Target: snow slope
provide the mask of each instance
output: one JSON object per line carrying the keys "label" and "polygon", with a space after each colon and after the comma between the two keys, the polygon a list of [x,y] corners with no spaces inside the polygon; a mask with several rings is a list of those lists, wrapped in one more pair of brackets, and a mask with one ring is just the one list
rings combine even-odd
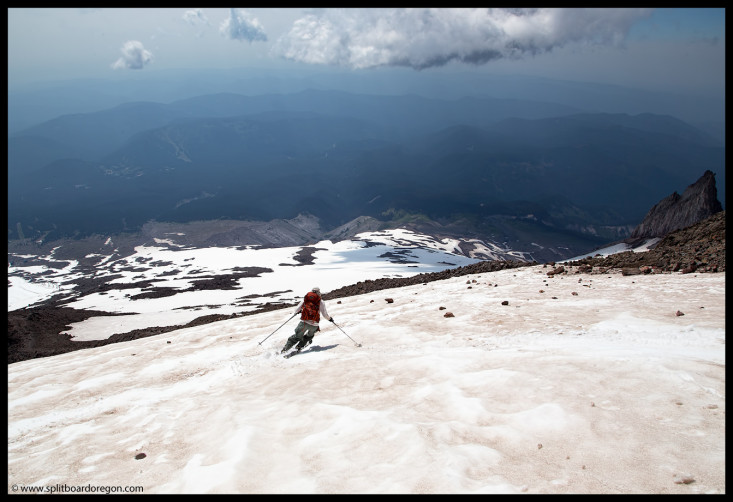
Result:
{"label": "snow slope", "polygon": [[[364,280],[391,277],[406,277],[474,263],[479,260],[453,253],[459,242],[448,239],[439,240],[420,234],[400,229],[358,234],[355,239],[337,242],[323,241],[313,245],[313,264],[303,265],[295,259],[303,247],[261,248],[255,246],[245,247],[180,248],[161,243],[157,246],[139,246],[131,256],[112,260],[107,256],[99,256],[99,261],[93,272],[94,278],[105,278],[113,285],[152,282],[153,288],[124,288],[81,294],[73,293],[73,283],[91,275],[71,259],[63,268],[53,268],[49,264],[60,261],[52,255],[33,258],[33,265],[25,266],[18,260],[9,265],[8,311],[24,308],[59,293],[66,294],[72,308],[136,314],[124,316],[95,317],[74,325],[69,332],[76,341],[105,339],[116,333],[122,333],[153,326],[183,325],[202,315],[244,313],[250,312],[267,302],[295,305],[314,285],[326,292]],[[186,291],[195,281],[233,272],[249,267],[272,270],[257,275],[238,279],[236,288]],[[171,287],[178,291],[175,295],[156,298],[134,299],[137,294]]]}
{"label": "snow slope", "polygon": [[[290,310],[277,310],[8,366],[8,494],[32,489],[105,492],[134,487],[146,493],[375,493],[725,493],[725,274],[585,275],[572,273],[549,278],[541,265],[386,290],[328,302],[328,309],[344,332],[364,346],[358,347],[332,324],[323,321],[313,349],[286,360],[276,354],[297,323],[293,320],[260,343],[290,317]],[[323,270],[347,275],[359,262],[326,263],[319,272],[287,283],[295,293],[319,284],[325,292],[339,283]]]}
{"label": "snow slope", "polygon": [[662,239],[658,238],[651,238],[645,240],[639,245],[635,247],[631,247],[629,244],[621,242],[581,255],[566,260],[562,260],[562,262],[577,261],[589,256],[594,256],[598,255],[606,257],[610,255],[627,251],[639,252],[643,252],[647,251],[655,245]]}

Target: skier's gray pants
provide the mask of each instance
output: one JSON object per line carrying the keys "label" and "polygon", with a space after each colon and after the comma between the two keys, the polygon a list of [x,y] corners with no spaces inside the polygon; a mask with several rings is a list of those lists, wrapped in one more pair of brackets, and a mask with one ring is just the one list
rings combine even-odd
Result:
{"label": "skier's gray pants", "polygon": [[298,342],[298,348],[302,349],[307,344],[311,342],[316,332],[319,328],[319,326],[313,326],[301,320],[295,329],[295,333],[289,337],[286,344],[283,349],[284,352],[289,349]]}

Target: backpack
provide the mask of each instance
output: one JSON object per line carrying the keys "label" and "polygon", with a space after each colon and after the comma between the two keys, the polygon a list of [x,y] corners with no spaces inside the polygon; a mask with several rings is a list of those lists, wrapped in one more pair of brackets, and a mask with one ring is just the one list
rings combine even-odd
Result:
{"label": "backpack", "polygon": [[301,310],[301,320],[312,321],[318,323],[320,320],[320,315],[319,310],[321,298],[314,292],[310,292],[305,295],[303,306]]}

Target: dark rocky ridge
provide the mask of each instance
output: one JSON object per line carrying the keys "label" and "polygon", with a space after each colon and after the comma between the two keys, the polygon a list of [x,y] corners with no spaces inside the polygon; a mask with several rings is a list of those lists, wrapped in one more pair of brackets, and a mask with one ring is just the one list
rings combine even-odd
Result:
{"label": "dark rocky ridge", "polygon": [[617,269],[627,269],[627,274],[634,270],[649,273],[674,272],[725,272],[726,255],[725,246],[725,211],[721,211],[693,225],[667,234],[654,248],[644,252],[627,251],[604,257],[598,255],[568,262],[568,264],[600,270]]}
{"label": "dark rocky ridge", "polygon": [[723,210],[722,206],[718,199],[714,173],[708,170],[694,183],[688,186],[681,196],[676,191],[652,207],[640,224],[633,230],[626,242],[633,242],[639,239],[662,237],[673,231],[687,227]]}

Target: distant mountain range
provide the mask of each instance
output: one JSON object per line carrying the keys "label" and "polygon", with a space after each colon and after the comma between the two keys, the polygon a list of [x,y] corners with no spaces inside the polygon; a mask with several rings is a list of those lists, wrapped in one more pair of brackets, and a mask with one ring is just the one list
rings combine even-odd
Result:
{"label": "distant mountain range", "polygon": [[719,96],[689,95],[590,82],[583,82],[524,75],[504,75],[491,72],[462,71],[438,72],[395,68],[358,71],[320,67],[300,68],[296,74],[291,70],[244,67],[225,70],[158,69],[155,73],[134,72],[115,78],[38,82],[8,89],[8,132],[14,133],[62,115],[85,113],[107,110],[123,103],[147,102],[170,103],[210,94],[237,94],[251,96],[296,94],[305,90],[344,91],[353,94],[388,96],[416,95],[444,100],[454,100],[469,96],[496,98],[521,101],[539,101],[572,107],[576,111],[637,114],[650,113],[672,115],[708,132],[722,142],[725,137],[725,101]]}
{"label": "distant mountain range", "polygon": [[[443,100],[411,96],[360,95],[334,91],[307,91],[295,93],[248,96],[227,93],[202,96],[166,104],[138,101],[95,113],[65,115],[11,135],[8,141],[8,238],[52,239],[140,231],[146,222],[185,222],[205,220],[267,220],[314,214],[329,230],[366,215],[389,224],[429,224],[445,233],[502,242],[515,249],[564,245],[567,258],[628,235],[652,204],[709,170],[717,175],[720,188],[725,186],[724,145],[683,121],[665,115],[589,113],[564,105],[508,99],[470,98]],[[725,200],[724,188],[719,189],[720,199]]]}

